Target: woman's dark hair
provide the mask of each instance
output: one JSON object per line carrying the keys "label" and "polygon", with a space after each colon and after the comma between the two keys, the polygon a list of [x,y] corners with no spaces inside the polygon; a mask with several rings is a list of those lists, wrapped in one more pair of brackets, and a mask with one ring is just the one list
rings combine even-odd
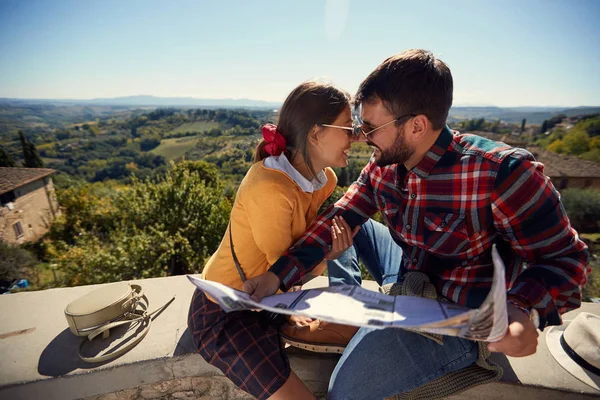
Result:
{"label": "woman's dark hair", "polygon": [[[350,106],[350,97],[348,93],[330,84],[308,81],[299,85],[289,94],[279,112],[277,129],[286,140],[286,151],[290,157],[290,162],[298,154],[302,155],[312,175],[316,178],[316,174],[314,170],[308,154],[308,135],[312,128],[316,125],[333,123],[340,113]],[[255,150],[254,162],[261,161],[270,155],[264,150],[265,142],[262,138]]]}

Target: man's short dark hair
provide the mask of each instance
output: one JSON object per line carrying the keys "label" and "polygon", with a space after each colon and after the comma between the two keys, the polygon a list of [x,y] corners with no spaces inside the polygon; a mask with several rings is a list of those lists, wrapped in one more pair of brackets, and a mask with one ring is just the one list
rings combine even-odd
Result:
{"label": "man's short dark hair", "polygon": [[357,103],[373,101],[377,97],[382,100],[385,106],[397,117],[409,114],[425,114],[431,122],[434,130],[441,129],[445,126],[449,110],[452,104],[453,94],[453,79],[449,68],[445,63],[434,56],[429,50],[411,49],[395,55],[387,59],[374,70],[360,85],[355,99]]}

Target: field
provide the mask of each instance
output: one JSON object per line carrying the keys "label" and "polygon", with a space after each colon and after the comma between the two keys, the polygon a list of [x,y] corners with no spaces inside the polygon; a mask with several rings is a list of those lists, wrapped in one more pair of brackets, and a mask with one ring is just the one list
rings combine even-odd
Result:
{"label": "field", "polygon": [[600,233],[582,233],[579,235],[583,238],[585,238],[593,242],[599,242],[600,244]]}
{"label": "field", "polygon": [[186,152],[195,147],[195,146],[198,141],[197,135],[192,137],[188,137],[167,139],[162,140],[160,145],[151,151],[152,153],[163,156],[169,161],[175,159],[182,157]]}
{"label": "field", "polygon": [[53,158],[42,157],[42,160],[47,168],[53,168],[51,167],[47,167],[50,165],[63,164],[67,161],[65,159]]}
{"label": "field", "polygon": [[181,133],[194,132],[204,132],[214,128],[219,128],[219,123],[214,121],[196,121],[185,123],[179,126],[168,133],[167,136]]}
{"label": "field", "polygon": [[83,125],[87,124],[91,126],[92,125],[97,125],[97,121],[95,120],[91,120],[89,121],[83,122],[67,125],[66,128],[74,128],[78,127],[82,129]]}

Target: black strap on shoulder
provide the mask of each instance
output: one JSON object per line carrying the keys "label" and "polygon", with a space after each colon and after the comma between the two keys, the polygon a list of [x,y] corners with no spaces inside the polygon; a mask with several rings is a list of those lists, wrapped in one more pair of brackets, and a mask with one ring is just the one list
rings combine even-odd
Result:
{"label": "black strap on shoulder", "polygon": [[230,246],[233,259],[236,267],[241,278],[242,282],[245,282],[246,280],[245,276],[242,270],[239,262],[235,253],[234,248],[231,231],[232,229],[231,221],[230,219],[229,226]]}

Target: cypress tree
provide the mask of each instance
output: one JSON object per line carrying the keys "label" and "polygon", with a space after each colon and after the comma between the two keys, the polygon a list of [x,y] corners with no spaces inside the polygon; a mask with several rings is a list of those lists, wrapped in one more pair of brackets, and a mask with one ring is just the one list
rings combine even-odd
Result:
{"label": "cypress tree", "polygon": [[4,148],[0,147],[0,167],[16,167],[16,164],[10,155]]}
{"label": "cypress tree", "polygon": [[23,150],[24,160],[23,166],[27,168],[43,168],[44,166],[43,162],[34,144],[27,140],[27,139],[21,129],[18,133],[22,146]]}

